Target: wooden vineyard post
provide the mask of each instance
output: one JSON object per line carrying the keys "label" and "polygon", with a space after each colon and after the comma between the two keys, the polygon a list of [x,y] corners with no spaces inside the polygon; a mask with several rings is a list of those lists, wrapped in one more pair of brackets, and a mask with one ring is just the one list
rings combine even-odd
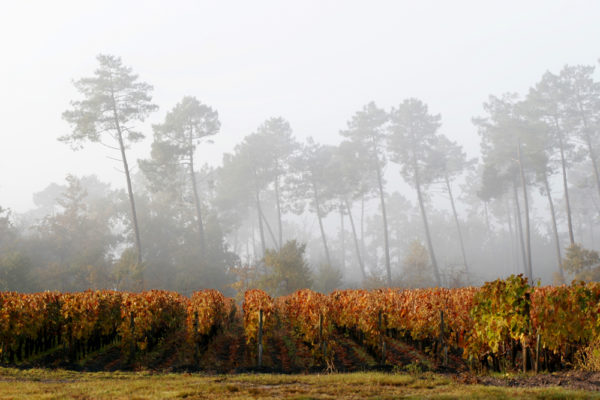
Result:
{"label": "wooden vineyard post", "polygon": [[523,369],[524,374],[527,370],[527,348],[526,343],[524,338],[522,341],[522,353]]}
{"label": "wooden vineyard post", "polygon": [[541,339],[540,335],[538,332],[536,339],[536,344],[535,363],[535,373],[537,374],[539,370],[540,351]]}
{"label": "wooden vineyard post", "polygon": [[134,313],[130,311],[130,326],[131,338],[130,349],[129,360],[131,364],[134,360],[136,347],[135,334],[135,328]]}
{"label": "wooden vineyard post", "polygon": [[444,311],[440,309],[440,339],[439,337],[440,345],[440,349],[442,353],[443,361],[443,365],[447,367],[447,347],[445,346],[444,333]]}
{"label": "wooden vineyard post", "polygon": [[382,352],[381,355],[381,364],[385,364],[386,360],[386,346],[384,334],[383,329],[382,317],[382,313],[383,312],[379,311],[378,318],[378,326],[380,333],[380,340]]}
{"label": "wooden vineyard post", "polygon": [[263,311],[261,308],[259,311],[259,316],[258,337],[258,366],[261,367],[262,365],[262,359],[263,347],[262,343],[263,335],[262,329],[263,331]]}
{"label": "wooden vineyard post", "polygon": [[194,314],[193,329],[194,329],[193,333],[194,347],[194,361],[195,365],[199,365],[199,342],[197,337],[198,335],[198,327],[199,323],[198,318],[198,311],[195,311]]}

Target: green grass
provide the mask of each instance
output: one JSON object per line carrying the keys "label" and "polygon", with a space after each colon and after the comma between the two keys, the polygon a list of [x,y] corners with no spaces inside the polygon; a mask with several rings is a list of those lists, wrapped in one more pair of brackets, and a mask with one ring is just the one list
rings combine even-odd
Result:
{"label": "green grass", "polygon": [[43,370],[39,369],[23,370],[0,368],[0,399],[61,399],[66,398],[89,399],[238,399],[265,398],[314,399],[365,399],[422,398],[447,399],[473,398],[490,399],[524,398],[543,399],[580,399],[600,398],[600,394],[582,391],[574,391],[561,388],[514,388],[459,384],[447,377],[430,373],[416,374],[355,373],[348,374],[304,375],[249,374],[231,375],[174,374],[144,372],[84,373],[61,370]]}

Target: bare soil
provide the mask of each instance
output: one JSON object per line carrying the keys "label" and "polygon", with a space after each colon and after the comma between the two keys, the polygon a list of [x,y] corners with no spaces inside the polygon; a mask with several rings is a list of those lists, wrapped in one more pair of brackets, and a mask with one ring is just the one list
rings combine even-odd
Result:
{"label": "bare soil", "polygon": [[563,371],[565,372],[544,373],[533,375],[510,375],[506,377],[488,376],[476,376],[468,374],[458,374],[453,377],[459,383],[481,384],[489,386],[520,387],[543,387],[556,386],[589,391],[600,391],[600,373],[596,372],[574,371]]}

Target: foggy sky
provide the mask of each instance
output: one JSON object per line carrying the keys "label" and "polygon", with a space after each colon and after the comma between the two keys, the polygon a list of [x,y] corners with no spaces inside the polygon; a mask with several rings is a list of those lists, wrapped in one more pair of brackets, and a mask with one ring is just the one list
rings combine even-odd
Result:
{"label": "foggy sky", "polygon": [[213,145],[200,146],[197,160],[219,165],[223,151],[229,151],[268,117],[281,116],[289,120],[298,140],[312,135],[320,143],[339,143],[339,132],[353,113],[372,100],[387,109],[408,97],[418,97],[428,104],[432,113],[442,113],[442,133],[464,145],[470,156],[478,154],[479,140],[470,118],[482,113],[481,105],[488,95],[512,91],[523,93],[548,69],[557,72],[565,64],[596,64],[600,54],[600,1],[434,1],[318,1],[221,1],[209,2],[97,1],[30,1],[0,2],[0,144],[0,205],[20,212],[32,207],[31,195],[53,181],[62,183],[67,173],[94,174],[120,188],[124,183],[119,164],[107,158],[111,153],[101,145],[87,145],[85,149],[76,153],[56,138],[71,131],[60,115],[77,96],[71,80],[92,75],[98,53],[116,54],[145,81],[155,86],[154,101],[160,108],[141,129],[148,137],[130,153],[130,164],[136,165],[135,158],[148,157],[152,133],[149,124],[158,122],[185,95],[195,96],[219,111],[222,127]]}

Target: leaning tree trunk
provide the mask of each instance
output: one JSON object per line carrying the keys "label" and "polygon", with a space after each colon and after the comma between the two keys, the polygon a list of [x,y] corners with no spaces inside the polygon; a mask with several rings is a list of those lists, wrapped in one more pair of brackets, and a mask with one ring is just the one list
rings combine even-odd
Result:
{"label": "leaning tree trunk", "polygon": [[527,273],[527,259],[525,249],[525,245],[524,241],[523,232],[522,220],[516,183],[513,179],[513,194],[515,205],[515,211],[517,222],[517,226],[518,234],[523,265],[524,273]]}
{"label": "leaning tree trunk", "polygon": [[320,205],[319,198],[315,182],[313,180],[312,184],[313,194],[315,205],[316,212],[317,216],[323,244],[327,262],[329,266],[332,266],[328,247],[325,232],[323,226],[320,210]]}
{"label": "leaning tree trunk", "polygon": [[447,174],[444,174],[445,181],[449,195],[450,200],[454,218],[457,230],[461,251],[465,268],[466,275],[469,276],[469,268],[466,255],[464,243],[460,225],[457,213],[449,179]]}
{"label": "leaning tree trunk", "polygon": [[559,131],[559,144],[561,160],[561,164],[563,185],[567,217],[568,228],[569,234],[570,244],[573,245],[575,244],[574,237],[572,219],[570,203],[568,185],[567,180],[566,163],[564,151],[564,145],[561,133]]}
{"label": "leaning tree trunk", "polygon": [[586,142],[592,163],[597,189],[600,196],[600,177],[598,169],[597,163],[590,136],[586,134]]}
{"label": "leaning tree trunk", "polygon": [[592,144],[591,139],[589,132],[590,127],[589,126],[587,117],[585,112],[583,108],[579,93],[577,93],[577,103],[579,110],[581,119],[583,123],[584,135],[584,139],[588,148],[589,155],[592,163],[596,184],[599,195],[600,195],[600,177],[599,173],[596,159]]}
{"label": "leaning tree trunk", "polygon": [[360,230],[361,238],[360,236],[361,244],[361,251],[363,263],[365,266],[367,263],[366,257],[367,258],[365,241],[364,224],[365,206],[365,202],[364,193],[361,197],[361,207],[360,226]]}
{"label": "leaning tree trunk", "polygon": [[256,230],[254,225],[254,221],[251,220],[251,232],[252,250],[252,254],[254,259],[256,259],[257,253],[258,253],[257,248],[256,242],[255,233]]}
{"label": "leaning tree trunk", "polygon": [[[131,180],[126,156],[124,143],[115,101],[114,94],[111,94],[112,98],[113,116],[117,133],[120,150],[125,174],[130,205],[134,229],[134,233],[137,252],[137,262],[139,266],[142,264],[142,249],[139,228]],[[142,277],[142,289],[144,285],[143,280],[143,274]]]}
{"label": "leaning tree trunk", "polygon": [[262,211],[262,207],[261,210],[261,216],[263,221],[267,228],[267,230],[272,241],[275,247],[278,247],[278,249],[282,249],[278,245],[277,239],[276,239],[273,231],[266,217]]}
{"label": "leaning tree trunk", "polygon": [[387,280],[388,285],[391,286],[391,270],[389,248],[388,227],[386,210],[385,203],[383,186],[380,166],[379,165],[379,161],[377,160],[376,170],[378,183],[383,223],[384,243],[385,265],[386,266]]}
{"label": "leaning tree trunk", "polygon": [[515,249],[515,242],[513,232],[512,219],[512,215],[508,198],[505,205],[507,214],[507,218],[509,231],[510,255],[510,264],[514,266],[512,272],[516,272],[518,263],[518,258]]}
{"label": "leaning tree trunk", "polygon": [[415,159],[414,164],[414,169],[415,187],[417,191],[419,205],[423,221],[427,244],[432,265],[437,286],[441,286],[441,279],[436,258],[435,255],[430,232],[422,194],[418,166]]}
{"label": "leaning tree trunk", "polygon": [[529,214],[529,206],[526,181],[523,166],[521,152],[521,146],[518,142],[518,153],[519,169],[521,180],[523,192],[524,205],[525,217],[525,227],[527,259],[527,274],[531,283],[533,281],[532,263],[531,246],[530,223]]}
{"label": "leaning tree trunk", "polygon": [[189,155],[189,167],[190,179],[191,179],[195,205],[197,220],[197,225],[199,240],[200,253],[204,258],[205,254],[205,237],[203,223],[201,208],[201,205],[198,193],[196,180],[194,168],[194,163],[193,150],[190,150]]}
{"label": "leaning tree trunk", "polygon": [[264,258],[266,251],[265,237],[263,223],[262,210],[260,202],[260,201],[259,191],[257,187],[255,190],[255,197],[258,220],[260,237],[261,243],[261,252],[262,250],[261,258]]}
{"label": "leaning tree trunk", "polygon": [[346,264],[345,238],[344,215],[343,203],[342,202],[339,206],[340,216],[340,232],[341,238],[340,236],[341,254],[341,264],[343,273],[345,272]]}
{"label": "leaning tree trunk", "polygon": [[279,187],[279,178],[278,174],[275,178],[275,184],[274,182],[275,189],[276,203],[278,222],[278,245],[279,249],[281,249],[283,244],[282,243],[283,234],[282,227],[282,216],[280,200]]}
{"label": "leaning tree trunk", "polygon": [[363,280],[366,278],[365,268],[362,260],[360,248],[356,230],[352,213],[351,208],[348,201],[344,199],[345,204],[348,211],[348,214],[351,225],[356,254]]}
{"label": "leaning tree trunk", "polygon": [[250,251],[249,236],[247,236],[246,239],[246,264],[249,265],[250,265]]}
{"label": "leaning tree trunk", "polygon": [[562,264],[562,260],[560,244],[557,226],[556,220],[556,216],[549,184],[547,174],[544,170],[543,180],[544,178],[544,184],[548,199],[551,214],[553,233],[555,242],[555,246],[558,264],[559,273],[562,281],[564,282],[564,274]]}

